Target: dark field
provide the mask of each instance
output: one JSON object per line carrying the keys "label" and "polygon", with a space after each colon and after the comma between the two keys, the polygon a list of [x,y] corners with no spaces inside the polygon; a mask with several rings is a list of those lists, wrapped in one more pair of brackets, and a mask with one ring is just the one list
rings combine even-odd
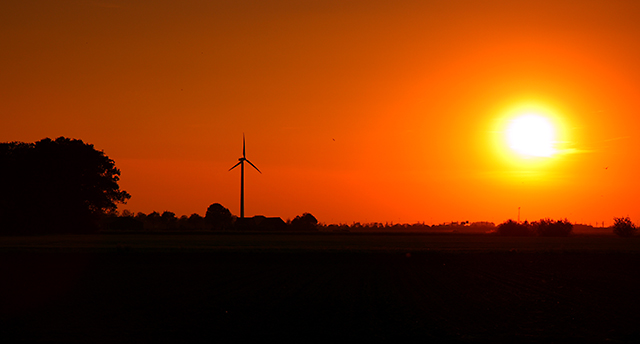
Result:
{"label": "dark field", "polygon": [[485,342],[640,342],[638,302],[640,259],[637,237],[627,240],[613,237],[537,238],[505,238],[462,236],[220,235],[200,236],[121,236],[0,238],[0,342],[132,342],[236,342],[242,339],[264,342],[268,340],[358,341]]}

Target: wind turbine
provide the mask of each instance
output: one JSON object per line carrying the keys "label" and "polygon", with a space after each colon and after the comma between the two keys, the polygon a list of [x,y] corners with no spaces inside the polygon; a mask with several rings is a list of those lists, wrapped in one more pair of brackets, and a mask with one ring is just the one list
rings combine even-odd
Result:
{"label": "wind turbine", "polygon": [[239,158],[239,162],[231,168],[230,167],[229,172],[239,165],[240,165],[241,169],[241,185],[240,206],[240,217],[244,219],[244,162],[248,163],[260,173],[262,172],[246,158],[245,141],[245,137],[243,132],[243,155]]}

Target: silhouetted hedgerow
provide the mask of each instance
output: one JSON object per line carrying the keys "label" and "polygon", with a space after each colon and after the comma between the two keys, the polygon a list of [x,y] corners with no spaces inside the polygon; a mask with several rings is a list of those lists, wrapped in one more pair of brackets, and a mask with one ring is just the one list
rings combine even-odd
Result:
{"label": "silhouetted hedgerow", "polygon": [[[142,228],[138,228],[141,230],[154,231],[158,230],[162,231],[166,230],[173,231],[209,230],[212,229],[211,224],[206,222],[205,218],[196,213],[194,213],[189,216],[183,215],[177,218],[174,212],[165,211],[161,214],[155,211],[149,214],[139,212],[132,218],[143,224]],[[124,209],[122,217],[126,217],[125,212],[131,213]],[[114,228],[107,227],[107,229],[112,229]]]}
{"label": "silhouetted hedgerow", "polygon": [[550,219],[541,219],[541,220],[534,222],[531,224],[533,228],[534,232],[537,236],[550,237],[564,237],[569,236],[572,232],[573,228],[573,224],[566,219],[560,220],[555,221]]}
{"label": "silhouetted hedgerow", "polygon": [[496,234],[502,236],[531,236],[556,237],[565,237],[570,235],[573,230],[573,224],[566,219],[561,220],[542,219],[531,223],[528,223],[527,221],[520,223],[513,220],[508,220],[497,227]]}
{"label": "silhouetted hedgerow", "polygon": [[[165,211],[161,214],[155,211],[149,214],[137,213],[134,217],[132,211],[124,210],[120,216],[116,212],[110,213],[104,222],[103,228],[108,230],[182,231],[218,230],[267,232],[296,231],[347,232],[408,232],[442,234],[492,234],[502,236],[567,236],[572,234],[574,225],[566,219],[562,220],[541,219],[535,222],[517,222],[513,220],[508,220],[497,226],[492,222],[455,221],[436,225],[428,225],[424,223],[407,224],[389,223],[365,223],[355,222],[351,224],[328,224],[320,223],[311,213],[306,213],[284,223],[280,217],[267,217],[259,215],[242,219],[235,217],[227,208],[215,202],[207,210],[207,216],[203,217],[196,213],[189,216],[183,215],[178,218],[171,211]],[[118,218],[130,218],[128,220],[113,221]]]}
{"label": "silhouetted hedgerow", "polygon": [[613,233],[621,237],[629,237],[633,236],[636,232],[637,228],[628,216],[623,218],[614,218]]}
{"label": "silhouetted hedgerow", "polygon": [[532,226],[526,221],[522,223],[517,222],[510,219],[500,224],[499,224],[496,230],[496,234],[500,236],[530,236],[535,235]]}
{"label": "silhouetted hedgerow", "polygon": [[455,221],[446,223],[430,225],[420,222],[411,224],[405,223],[381,223],[377,222],[367,223],[354,222],[351,224],[318,224],[319,231],[332,232],[398,232],[422,232],[445,233],[466,233],[483,234],[495,232],[496,227],[494,223],[484,221],[471,223],[470,221]]}

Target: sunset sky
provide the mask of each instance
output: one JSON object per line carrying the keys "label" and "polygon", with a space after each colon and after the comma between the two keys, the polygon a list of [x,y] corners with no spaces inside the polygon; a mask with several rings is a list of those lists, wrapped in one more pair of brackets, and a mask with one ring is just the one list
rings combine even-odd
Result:
{"label": "sunset sky", "polygon": [[[350,1],[346,0],[110,1],[69,0],[51,1],[5,0],[0,6],[0,140],[33,142],[46,137],[71,137],[90,143],[113,159],[122,173],[120,186],[133,196],[121,209],[145,212],[170,210],[179,215],[204,214],[208,205],[217,201],[239,216],[240,170],[228,171],[242,154],[242,134],[246,134],[247,156],[263,173],[246,169],[245,214],[291,218],[309,211],[323,223],[491,221],[498,223],[516,217],[521,206],[521,219],[566,218],[573,222],[611,225],[613,217],[626,216],[640,222],[640,138],[640,1]],[[527,157],[509,149],[507,127],[522,114],[537,114],[551,123],[554,134],[552,156]]]}

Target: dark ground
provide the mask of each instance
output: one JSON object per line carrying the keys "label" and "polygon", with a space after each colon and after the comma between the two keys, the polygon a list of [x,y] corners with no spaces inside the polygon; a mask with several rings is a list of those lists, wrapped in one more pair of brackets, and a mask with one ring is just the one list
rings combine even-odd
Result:
{"label": "dark ground", "polygon": [[511,252],[469,253],[426,252],[411,254],[370,252],[258,253],[206,252],[0,252],[0,342],[109,343],[170,342],[236,342],[242,339],[264,342],[273,338],[279,342],[303,339],[315,341],[367,341],[371,340],[437,342],[640,342],[639,286],[640,254],[632,253]]}

